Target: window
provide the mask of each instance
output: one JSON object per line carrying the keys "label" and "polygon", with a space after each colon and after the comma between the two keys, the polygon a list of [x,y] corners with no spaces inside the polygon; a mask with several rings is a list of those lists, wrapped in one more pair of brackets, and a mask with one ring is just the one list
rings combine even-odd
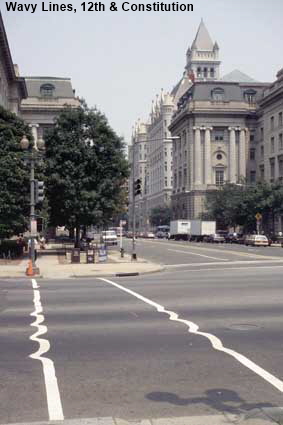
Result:
{"label": "window", "polygon": [[245,101],[249,103],[250,104],[254,104],[256,99],[256,91],[252,89],[248,90],[247,89],[244,93],[244,97]]}
{"label": "window", "polygon": [[255,160],[255,148],[251,148],[250,151],[250,160]]}
{"label": "window", "polygon": [[261,128],[260,131],[260,140],[263,141],[264,137],[264,128]]}
{"label": "window", "polygon": [[254,140],[254,136],[252,133],[250,136],[250,142],[253,142]]}
{"label": "window", "polygon": [[210,68],[210,77],[213,78],[215,77],[215,73],[214,68]]}
{"label": "window", "polygon": [[224,139],[224,130],[218,129],[217,129],[213,131],[214,140],[217,141],[223,141]]}
{"label": "window", "polygon": [[197,69],[197,76],[199,79],[202,75],[201,69],[199,66]]}
{"label": "window", "polygon": [[256,182],[256,171],[250,171],[250,183],[253,184]]}
{"label": "window", "polygon": [[282,159],[280,158],[278,162],[279,177],[283,177],[283,157]]}
{"label": "window", "polygon": [[270,179],[273,180],[274,180],[275,176],[275,162],[274,158],[272,159],[270,159]]}
{"label": "window", "polygon": [[274,153],[274,146],[275,144],[274,137],[271,138],[270,152],[273,153]]}
{"label": "window", "polygon": [[279,135],[279,147],[278,145],[279,150],[283,150],[283,135],[281,132]]}
{"label": "window", "polygon": [[264,165],[262,165],[259,167],[260,173],[260,180],[263,181],[264,179]]}
{"label": "window", "polygon": [[278,115],[278,126],[282,126],[283,124],[282,112],[281,111]]}
{"label": "window", "polygon": [[45,84],[40,87],[40,92],[41,96],[46,97],[52,97],[54,93],[55,87],[51,84]]}
{"label": "window", "polygon": [[220,160],[218,161],[222,160],[222,154],[218,153],[220,154],[217,154],[216,158],[218,159],[216,160]]}
{"label": "window", "polygon": [[224,99],[224,95],[225,93],[223,89],[221,88],[216,88],[212,90],[211,95],[211,96],[214,101],[223,101]]}
{"label": "window", "polygon": [[270,129],[271,131],[274,130],[274,119],[273,115],[270,119]]}
{"label": "window", "polygon": [[215,175],[215,182],[216,186],[222,186],[224,183],[224,170],[220,169],[222,170],[218,169],[220,170],[216,170]]}
{"label": "window", "polygon": [[208,75],[208,71],[206,67],[204,69],[204,78],[207,78]]}

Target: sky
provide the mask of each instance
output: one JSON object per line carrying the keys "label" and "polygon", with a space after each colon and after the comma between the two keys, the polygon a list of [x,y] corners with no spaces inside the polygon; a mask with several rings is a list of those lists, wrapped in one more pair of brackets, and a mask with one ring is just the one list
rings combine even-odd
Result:
{"label": "sky", "polygon": [[[166,91],[170,91],[183,75],[187,48],[192,44],[202,17],[213,41],[217,41],[220,48],[221,76],[235,69],[239,69],[253,78],[262,82],[275,81],[277,71],[283,67],[283,0],[189,0],[178,0],[179,3],[193,3],[194,12],[128,12],[120,10],[123,0],[116,1],[119,11],[109,11],[110,0],[101,0],[106,6],[105,12],[82,11],[81,0],[57,0],[50,2],[73,4],[78,12],[44,12],[38,9],[35,13],[6,11],[5,0],[0,0],[0,7],[5,26],[13,61],[19,65],[21,75],[70,77],[77,95],[84,98],[90,106],[95,106],[106,115],[112,128],[130,144],[133,124],[139,119],[145,122],[148,118],[152,101],[162,88]],[[151,3],[155,0],[126,0],[132,3]],[[42,1],[30,0],[33,4],[38,3],[37,9],[41,8]],[[44,1],[45,5],[49,5],[49,1]],[[29,0],[21,0],[26,4]],[[170,4],[171,0],[164,0]]]}

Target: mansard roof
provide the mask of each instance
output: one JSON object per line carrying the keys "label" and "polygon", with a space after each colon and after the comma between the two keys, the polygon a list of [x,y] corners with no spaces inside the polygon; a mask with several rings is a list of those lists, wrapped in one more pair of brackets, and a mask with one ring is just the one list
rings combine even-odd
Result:
{"label": "mansard roof", "polygon": [[252,83],[257,81],[255,80],[246,74],[241,71],[237,69],[236,69],[222,77],[222,80],[225,81],[229,82],[233,82]]}
{"label": "mansard roof", "polygon": [[191,48],[193,49],[209,51],[212,51],[214,46],[213,42],[205,25],[203,20],[201,20],[196,36]]}
{"label": "mansard roof", "polygon": [[46,85],[52,85],[54,88],[54,97],[59,98],[74,98],[75,96],[74,91],[72,87],[71,80],[70,78],[48,77],[34,76],[29,76],[24,78],[26,83],[28,93],[28,97],[42,97],[41,88]]}
{"label": "mansard roof", "polygon": [[221,92],[223,96],[223,102],[241,102],[245,100],[246,94],[251,93],[255,96],[255,101],[258,102],[262,99],[264,89],[270,85],[267,83],[244,83],[230,82],[216,81],[214,82],[195,82],[191,88],[181,97],[178,103],[178,109],[181,108],[181,110],[188,101],[203,101],[205,102],[213,100],[213,92]]}

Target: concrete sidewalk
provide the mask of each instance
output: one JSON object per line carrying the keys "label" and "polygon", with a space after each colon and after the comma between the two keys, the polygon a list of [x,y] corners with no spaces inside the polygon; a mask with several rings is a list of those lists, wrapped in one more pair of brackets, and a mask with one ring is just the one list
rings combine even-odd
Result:
{"label": "concrete sidewalk", "polygon": [[[140,258],[136,261],[131,261],[131,257],[127,254],[121,259],[119,251],[111,251],[108,257],[108,261],[103,263],[85,264],[86,263],[72,264],[64,263],[64,256],[49,252],[47,251],[39,255],[36,264],[40,270],[40,274],[35,276],[37,278],[60,279],[69,278],[106,276],[115,276],[118,274],[139,274],[157,272],[163,270],[162,266],[158,264],[152,263]],[[28,265],[28,259],[26,257],[16,265],[15,262],[11,261],[6,264],[0,264],[0,278],[19,278],[26,277],[26,269]]]}

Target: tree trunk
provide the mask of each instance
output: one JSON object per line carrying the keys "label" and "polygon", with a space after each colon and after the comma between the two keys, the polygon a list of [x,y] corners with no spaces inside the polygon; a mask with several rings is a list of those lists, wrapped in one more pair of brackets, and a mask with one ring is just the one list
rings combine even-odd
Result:
{"label": "tree trunk", "polygon": [[75,247],[78,248],[80,247],[80,225],[76,225],[76,234],[75,243]]}
{"label": "tree trunk", "polygon": [[69,231],[69,235],[71,239],[74,239],[75,234],[74,229],[75,228],[70,228]]}

